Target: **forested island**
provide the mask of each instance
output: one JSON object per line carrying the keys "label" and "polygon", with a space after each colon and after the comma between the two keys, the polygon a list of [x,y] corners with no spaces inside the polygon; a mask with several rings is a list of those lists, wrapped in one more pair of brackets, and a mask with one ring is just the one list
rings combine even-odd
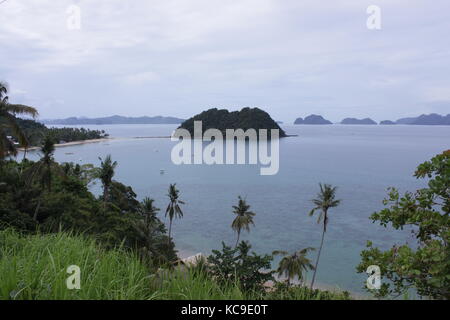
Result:
{"label": "forested island", "polygon": [[377,123],[373,120],[369,118],[360,119],[352,118],[346,118],[341,121],[341,124],[346,125],[376,125]]}
{"label": "forested island", "polygon": [[192,137],[194,134],[194,121],[202,121],[203,132],[209,129],[217,129],[224,133],[225,133],[226,129],[240,129],[247,130],[252,128],[258,131],[260,129],[268,129],[268,134],[270,134],[270,129],[279,129],[279,137],[285,137],[287,136],[285,132],[276,121],[274,121],[268,113],[258,108],[250,108],[246,107],[239,111],[235,111],[231,112],[225,109],[221,109],[213,108],[196,115],[182,123],[180,127],[189,131]]}
{"label": "forested island", "polygon": [[323,118],[322,116],[313,114],[308,116],[304,119],[302,118],[297,118],[294,123],[296,125],[310,124],[311,125],[325,125],[332,124],[332,122]]}

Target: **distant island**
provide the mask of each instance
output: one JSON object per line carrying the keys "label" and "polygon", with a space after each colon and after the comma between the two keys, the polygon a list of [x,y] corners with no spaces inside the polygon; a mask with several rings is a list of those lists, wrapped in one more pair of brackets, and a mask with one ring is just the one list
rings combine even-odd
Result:
{"label": "distant island", "polygon": [[348,125],[376,125],[377,123],[373,120],[369,118],[360,119],[352,118],[346,118],[341,121],[341,124]]}
{"label": "distant island", "polygon": [[445,116],[440,115],[435,113],[433,113],[428,115],[422,114],[422,115],[418,117],[402,118],[396,121],[397,124],[418,125],[450,125],[450,113]]}
{"label": "distant island", "polygon": [[151,117],[146,116],[138,117],[129,117],[114,115],[115,116],[97,118],[71,117],[63,119],[47,120],[41,120],[42,123],[49,125],[99,125],[122,124],[180,124],[185,120],[180,118],[159,116]]}
{"label": "distant island", "polygon": [[325,125],[332,124],[332,122],[323,118],[322,116],[313,114],[308,116],[305,119],[299,118],[296,119],[294,123],[296,125]]}
{"label": "distant island", "polygon": [[194,121],[202,121],[203,131],[214,128],[219,130],[225,134],[226,129],[241,129],[245,130],[253,128],[258,131],[260,129],[269,129],[268,133],[270,136],[270,129],[279,129],[279,137],[285,137],[287,136],[283,129],[271,117],[268,113],[258,108],[250,108],[246,107],[239,111],[230,112],[225,109],[221,109],[213,108],[196,115],[193,117],[183,122],[180,127],[189,131],[193,137],[194,131]]}
{"label": "distant island", "polygon": [[395,125],[396,123],[390,120],[384,120],[380,122],[380,125]]}

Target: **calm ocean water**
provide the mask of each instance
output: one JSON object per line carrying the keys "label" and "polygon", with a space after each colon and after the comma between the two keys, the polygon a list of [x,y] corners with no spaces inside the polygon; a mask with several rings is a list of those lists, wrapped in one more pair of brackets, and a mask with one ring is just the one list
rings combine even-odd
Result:
{"label": "calm ocean water", "polygon": [[[163,212],[168,203],[166,194],[169,183],[176,183],[181,191],[181,199],[185,201],[184,218],[174,222],[173,233],[178,249],[185,254],[201,252],[208,254],[212,249],[221,248],[222,241],[230,245],[234,244],[235,236],[230,226],[233,219],[232,205],[236,204],[238,195],[245,197],[256,215],[255,220],[256,225],[249,234],[243,233],[242,240],[249,240],[257,253],[268,253],[280,249],[292,251],[307,247],[319,247],[322,228],[316,223],[316,218],[308,216],[320,182],[338,186],[338,198],[342,199],[342,205],[330,211],[330,219],[317,275],[317,282],[361,293],[366,276],[356,274],[355,268],[359,261],[359,254],[369,239],[380,247],[388,247],[395,243],[412,242],[409,231],[392,231],[372,223],[368,218],[374,211],[381,209],[387,186],[395,186],[402,190],[415,190],[425,184],[412,176],[417,165],[438,153],[450,148],[450,127],[432,126],[287,126],[283,128],[290,134],[300,135],[283,139],[280,143],[280,172],[274,176],[260,176],[258,165],[209,166],[205,165],[173,165],[170,158],[171,148],[176,144],[168,139],[121,139],[98,143],[57,148],[55,155],[56,161],[100,164],[98,158],[110,154],[119,163],[115,179],[133,187],[139,198],[149,196],[156,199],[156,205],[162,209],[161,216],[164,222]],[[114,125],[110,126],[83,126],[89,128],[106,130],[113,137],[168,136],[177,127],[172,125]],[[93,192],[99,192],[100,184],[92,187]],[[32,153],[29,158],[35,158],[37,153]],[[165,174],[160,174],[161,169],[165,169]],[[314,252],[310,257],[316,257]]]}

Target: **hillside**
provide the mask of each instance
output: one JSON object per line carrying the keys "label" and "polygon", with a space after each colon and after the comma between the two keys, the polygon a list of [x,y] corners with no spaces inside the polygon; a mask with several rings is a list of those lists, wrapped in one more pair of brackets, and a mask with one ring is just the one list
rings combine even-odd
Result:
{"label": "hillside", "polygon": [[279,137],[286,137],[286,133],[280,127],[277,122],[272,119],[268,113],[258,108],[244,108],[239,111],[230,112],[225,109],[221,109],[213,108],[196,115],[182,123],[180,127],[188,130],[193,136],[194,130],[194,121],[202,121],[203,128],[203,132],[209,129],[214,128],[219,130],[224,133],[226,129],[241,129],[246,130],[252,128],[256,130],[263,129],[279,129]]}
{"label": "hillside", "polygon": [[294,123],[296,125],[310,124],[311,125],[323,125],[332,124],[332,122],[323,118],[322,116],[313,114],[308,116],[305,119],[299,118],[296,119]]}
{"label": "hillside", "polygon": [[369,118],[360,119],[352,118],[346,118],[341,121],[341,124],[348,125],[376,125],[377,123],[371,119]]}

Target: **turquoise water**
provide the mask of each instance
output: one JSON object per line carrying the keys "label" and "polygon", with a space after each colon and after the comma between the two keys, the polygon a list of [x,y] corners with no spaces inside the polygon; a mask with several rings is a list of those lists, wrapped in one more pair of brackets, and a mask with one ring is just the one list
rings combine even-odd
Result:
{"label": "turquoise water", "polygon": [[[422,181],[418,181],[411,176],[418,164],[449,148],[450,127],[430,126],[352,126],[334,125],[329,126],[283,126],[287,133],[299,136],[282,139],[280,143],[280,170],[276,176],[260,176],[258,165],[209,166],[205,165],[173,165],[170,158],[171,148],[176,144],[168,139],[119,139],[105,142],[58,148],[55,153],[56,160],[99,164],[98,158],[110,154],[119,163],[115,179],[132,186],[140,199],[146,196],[155,197],[157,206],[164,209],[167,204],[166,192],[170,183],[176,183],[181,191],[181,198],[186,202],[183,219],[174,222],[173,233],[178,249],[185,254],[201,252],[208,254],[212,249],[221,248],[221,241],[234,245],[235,236],[230,227],[233,218],[232,205],[236,204],[238,195],[245,197],[256,215],[255,224],[250,234],[244,233],[242,239],[249,240],[257,253],[268,253],[281,249],[291,251],[306,247],[319,247],[321,230],[314,217],[309,217],[308,213],[312,207],[311,199],[317,194],[319,182],[338,185],[338,198],[342,199],[342,204],[330,212],[330,219],[317,275],[317,282],[361,293],[366,276],[356,274],[355,268],[359,261],[359,254],[368,239],[383,247],[407,241],[412,242],[409,231],[394,231],[380,227],[367,219],[373,212],[381,208],[387,187],[395,186],[402,190],[414,190],[424,185]],[[116,125],[112,126],[86,126],[90,128],[104,129],[114,137],[168,136],[176,127],[172,125]],[[99,192],[100,185],[92,186],[94,192]],[[165,175],[160,174],[161,169],[165,169]],[[35,152],[30,158],[36,157]]]}

